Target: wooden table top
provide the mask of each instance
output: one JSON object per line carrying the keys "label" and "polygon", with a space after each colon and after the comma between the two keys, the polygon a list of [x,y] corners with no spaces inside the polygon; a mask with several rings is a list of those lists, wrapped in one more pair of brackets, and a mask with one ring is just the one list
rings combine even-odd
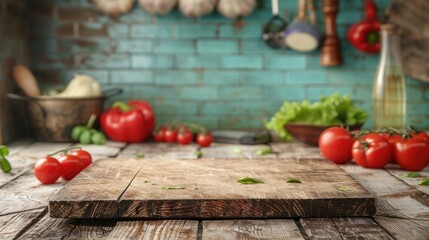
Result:
{"label": "wooden table top", "polygon": [[[339,166],[348,174],[359,182],[362,186],[377,198],[377,214],[373,217],[345,218],[262,219],[248,220],[241,219],[219,220],[182,220],[178,219],[164,220],[128,220],[60,219],[50,218],[47,209],[48,199],[62,187],[66,182],[62,180],[53,185],[42,185],[35,179],[32,168],[36,160],[45,155],[72,145],[60,143],[44,143],[22,140],[8,145],[11,153],[8,158],[14,169],[8,174],[0,173],[0,239],[408,239],[429,239],[429,186],[418,186],[418,180],[401,177],[406,172],[391,164],[384,169],[364,169],[352,163]],[[157,144],[149,143],[128,145],[114,142],[109,142],[104,146],[87,145],[81,146],[92,154],[95,161],[107,158],[116,158],[121,159],[134,157],[136,153],[144,153],[146,158],[166,159],[170,158],[191,159],[195,158],[196,145]],[[272,158],[321,159],[318,149],[297,143],[270,143],[274,153],[262,156],[256,155],[256,151],[267,146],[263,145],[248,146],[215,144],[211,147],[202,149],[203,158]],[[421,174],[427,178],[429,177],[429,166]]]}

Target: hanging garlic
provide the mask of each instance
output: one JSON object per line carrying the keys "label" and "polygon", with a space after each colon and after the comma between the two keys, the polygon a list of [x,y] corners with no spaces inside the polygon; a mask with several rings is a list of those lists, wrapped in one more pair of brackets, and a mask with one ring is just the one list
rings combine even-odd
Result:
{"label": "hanging garlic", "polygon": [[99,9],[105,13],[112,15],[117,15],[122,14],[128,12],[132,9],[134,2],[134,0],[93,0]]}
{"label": "hanging garlic", "polygon": [[218,12],[228,18],[235,18],[244,16],[248,15],[252,12],[256,5],[256,0],[219,0],[219,2],[217,8]]}
{"label": "hanging garlic", "polygon": [[199,17],[203,15],[211,13],[214,9],[218,0],[179,0],[179,8],[180,10],[185,16],[190,17]]}
{"label": "hanging garlic", "polygon": [[177,0],[139,0],[140,5],[147,13],[155,15],[156,14],[161,14],[161,15],[169,13],[176,5],[177,4]]}

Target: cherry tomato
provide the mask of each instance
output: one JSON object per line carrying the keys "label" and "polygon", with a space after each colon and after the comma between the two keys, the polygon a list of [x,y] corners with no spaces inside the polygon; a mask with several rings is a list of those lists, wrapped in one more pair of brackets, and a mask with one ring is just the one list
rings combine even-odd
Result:
{"label": "cherry tomato", "polygon": [[80,159],[84,169],[89,166],[92,162],[92,157],[90,153],[84,150],[80,149],[76,151],[74,151],[70,154],[76,156]]}
{"label": "cherry tomato", "polygon": [[74,155],[69,154],[65,154],[58,158],[59,161],[61,165],[61,173],[62,171],[61,177],[65,180],[67,181],[72,179],[79,173],[83,170],[84,166],[80,158]]}
{"label": "cherry tomato", "polygon": [[155,142],[165,142],[165,133],[167,129],[164,127],[163,127],[157,131],[154,132],[153,135]]}
{"label": "cherry tomato", "polygon": [[213,141],[213,138],[211,134],[212,133],[200,132],[197,137],[197,141],[196,139],[197,144],[201,147],[206,147],[210,146]]}
{"label": "cherry tomato", "polygon": [[[402,136],[401,135],[393,134],[395,135],[385,134],[381,134],[385,140],[387,140],[391,146],[392,149],[392,151],[395,146],[395,143],[402,140]],[[390,163],[396,164],[396,161],[394,156],[392,153],[392,159],[391,157]]]}
{"label": "cherry tomato", "polygon": [[422,139],[428,142],[429,142],[429,135],[427,133],[423,132],[418,132],[420,133],[413,133],[410,135],[414,138],[417,138]]}
{"label": "cherry tomato", "polygon": [[165,141],[171,143],[176,142],[177,136],[177,130],[173,129],[167,129],[165,132]]}
{"label": "cherry tomato", "polygon": [[382,168],[391,160],[393,152],[391,145],[380,134],[370,133],[355,141],[352,147],[352,155],[357,164],[363,167],[368,168]]}
{"label": "cherry tomato", "polygon": [[343,128],[339,127],[332,127],[327,129],[322,132],[319,138],[319,148],[322,154],[328,159],[338,164],[345,163],[352,159],[352,147],[355,140],[347,130]]}
{"label": "cherry tomato", "polygon": [[184,128],[180,130],[177,136],[177,143],[185,145],[189,144],[193,140],[193,136],[192,132],[188,129],[186,128]]}
{"label": "cherry tomato", "polygon": [[56,182],[61,175],[61,167],[60,163],[56,158],[48,156],[42,158],[36,162],[34,169],[35,176],[41,183],[46,184],[52,184]]}
{"label": "cherry tomato", "polygon": [[411,137],[413,138],[403,139],[395,143],[393,150],[394,156],[397,162],[400,166],[402,168],[409,171],[419,171],[426,167],[429,163],[429,142],[421,138],[415,137]]}

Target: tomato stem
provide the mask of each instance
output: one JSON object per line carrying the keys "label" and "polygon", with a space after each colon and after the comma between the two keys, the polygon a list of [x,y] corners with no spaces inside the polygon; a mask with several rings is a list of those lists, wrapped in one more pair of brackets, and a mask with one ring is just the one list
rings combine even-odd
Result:
{"label": "tomato stem", "polygon": [[87,125],[88,128],[92,128],[95,121],[97,117],[95,114],[92,114],[89,119]]}
{"label": "tomato stem", "polygon": [[132,109],[129,105],[122,101],[117,101],[113,103],[112,107],[114,107],[118,108],[123,112],[124,112],[128,111]]}
{"label": "tomato stem", "polygon": [[66,153],[71,150],[77,149],[81,149],[81,147],[70,147],[62,149],[50,154],[47,154],[47,156],[53,156],[60,153]]}

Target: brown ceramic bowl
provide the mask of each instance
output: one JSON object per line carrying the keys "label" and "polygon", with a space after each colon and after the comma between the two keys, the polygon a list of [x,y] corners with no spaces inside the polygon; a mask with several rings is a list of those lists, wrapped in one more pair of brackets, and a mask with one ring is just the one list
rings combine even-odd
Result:
{"label": "brown ceramic bowl", "polygon": [[[287,131],[288,132],[297,140],[311,146],[318,146],[318,141],[321,134],[325,129],[336,126],[341,126],[339,125],[316,125],[301,123],[289,123],[285,125],[286,132]],[[361,129],[362,125],[363,124],[358,124],[360,125],[343,126],[345,127],[352,131]]]}

